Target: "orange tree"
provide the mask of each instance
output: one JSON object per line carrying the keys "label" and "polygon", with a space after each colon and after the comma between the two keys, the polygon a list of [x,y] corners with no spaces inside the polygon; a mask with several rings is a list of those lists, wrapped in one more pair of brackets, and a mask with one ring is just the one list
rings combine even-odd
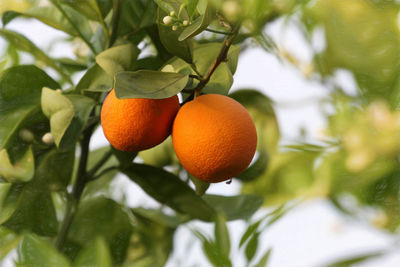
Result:
{"label": "orange tree", "polygon": [[[195,219],[216,224],[213,238],[196,230],[192,230],[202,243],[205,256],[214,266],[231,266],[231,244],[226,222],[233,220],[246,220],[249,224],[239,243],[249,264],[266,266],[271,250],[256,253],[261,231],[276,221],[299,200],[315,197],[324,197],[345,213],[368,219],[374,226],[395,232],[400,222],[400,175],[399,168],[400,136],[399,89],[400,35],[397,20],[400,5],[394,0],[320,0],[314,1],[272,0],[77,0],[23,1],[0,1],[3,27],[0,32],[7,44],[1,65],[0,86],[0,261],[11,251],[16,250],[15,261],[22,266],[164,266],[172,250],[175,230]],[[321,83],[330,91],[324,102],[330,106],[324,138],[316,143],[299,142],[292,145],[278,146],[280,134],[271,99],[255,89],[244,89],[229,93],[241,50],[251,49],[250,42],[300,69],[308,79]],[[257,130],[257,153],[252,165],[235,177],[242,182],[242,194],[230,197],[206,194],[209,184],[190,175],[182,166],[180,160],[187,166],[215,166],[219,156],[194,153],[206,134],[209,151],[220,152],[216,146],[229,151],[247,152],[245,145],[231,143],[218,129],[210,139],[207,126],[216,127],[206,122],[200,130],[195,119],[201,123],[210,111],[206,108],[190,110],[206,94],[228,95],[243,105],[251,114]],[[118,99],[150,99],[156,100],[170,98],[179,94],[187,114],[179,117],[174,143],[179,159],[175,156],[171,138],[149,150],[125,152],[107,146],[91,151],[88,146],[93,133],[100,125],[100,115],[105,96],[113,88]],[[38,20],[71,36],[64,42],[86,48],[89,53],[76,53],[75,58],[53,58],[20,33],[6,28],[16,20],[25,18]],[[264,29],[277,20],[294,22],[304,36],[313,55],[312,62],[302,62],[288,51],[280,48]],[[154,125],[144,124],[137,128],[124,121],[132,115],[118,116],[120,109],[109,107],[108,112],[114,119],[107,127],[114,139],[115,129],[121,126],[128,136],[141,135],[140,127],[147,128],[142,142],[130,150],[139,150],[150,147],[162,141],[171,129],[162,125],[166,119],[154,120],[147,108],[142,114]],[[123,174],[161,204],[160,208],[127,207],[124,203],[113,200],[110,183],[118,173]],[[230,107],[231,100],[221,100],[218,117],[222,126],[227,119],[240,124],[242,119],[223,112],[223,108],[228,105],[227,112],[239,112],[236,104]],[[358,92],[348,93],[335,76],[338,70],[345,70],[353,76]],[[251,217],[262,205],[274,208],[257,220]],[[19,54],[29,53],[35,61],[30,65],[20,64]],[[246,141],[255,146],[254,135],[245,133]],[[151,136],[162,133],[151,145],[145,144]],[[221,177],[230,179],[230,168],[224,168]],[[368,255],[342,263],[347,264],[366,259]],[[85,73],[80,79],[72,79],[77,72]],[[239,158],[231,167],[247,161]],[[344,201],[350,197],[354,200],[352,206]],[[245,131],[254,126],[246,122]],[[321,39],[323,44],[315,44],[315,39]],[[240,127],[235,126],[234,132],[240,132]]]}

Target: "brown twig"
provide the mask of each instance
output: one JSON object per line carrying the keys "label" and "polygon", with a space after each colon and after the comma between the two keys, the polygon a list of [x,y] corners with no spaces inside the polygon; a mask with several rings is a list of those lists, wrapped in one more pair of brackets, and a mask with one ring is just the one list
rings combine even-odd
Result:
{"label": "brown twig", "polygon": [[206,76],[200,79],[200,81],[196,87],[194,89],[194,96],[195,98],[199,96],[201,92],[201,91],[206,85],[209,81],[212,75],[220,64],[227,61],[227,58],[228,52],[235,38],[238,34],[239,30],[239,27],[237,27],[233,30],[231,35],[226,36],[226,37],[221,48],[219,53],[217,57],[210,68]]}

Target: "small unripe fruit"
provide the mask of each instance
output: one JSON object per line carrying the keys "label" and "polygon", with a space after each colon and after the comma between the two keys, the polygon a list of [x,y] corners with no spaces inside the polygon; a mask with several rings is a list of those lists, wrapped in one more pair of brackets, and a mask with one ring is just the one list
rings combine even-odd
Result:
{"label": "small unripe fruit", "polygon": [[172,22],[172,17],[170,16],[165,16],[163,19],[163,23],[167,25],[171,24]]}
{"label": "small unripe fruit", "polygon": [[183,26],[188,26],[189,25],[189,21],[188,20],[184,20],[183,22]]}
{"label": "small unripe fruit", "polygon": [[175,11],[172,11],[169,13],[171,17],[175,16]]}
{"label": "small unripe fruit", "polygon": [[173,25],[172,28],[173,31],[175,31],[179,28],[178,27],[177,25]]}
{"label": "small unripe fruit", "polygon": [[44,143],[48,145],[50,145],[54,143],[54,139],[53,135],[49,132],[45,134],[42,137],[43,144]]}
{"label": "small unripe fruit", "polygon": [[21,129],[19,133],[19,137],[25,142],[27,143],[31,143],[34,139],[34,137],[31,131],[30,131],[26,129]]}

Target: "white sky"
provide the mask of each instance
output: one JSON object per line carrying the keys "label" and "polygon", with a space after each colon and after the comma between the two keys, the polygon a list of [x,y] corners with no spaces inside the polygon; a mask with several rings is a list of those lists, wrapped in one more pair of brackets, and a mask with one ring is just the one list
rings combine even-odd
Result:
{"label": "white sky", "polygon": [[[393,253],[383,258],[358,266],[371,267],[375,266],[386,267],[395,267],[400,266],[400,255],[396,255],[394,249],[400,249],[394,237],[374,229],[354,219],[345,217],[339,213],[326,201],[318,199],[305,203],[291,212],[269,229],[263,233],[259,252],[264,252],[269,246],[273,248],[269,267],[316,267],[337,257],[381,249],[392,249]],[[310,82],[303,78],[299,71],[288,65],[282,65],[276,58],[257,48],[252,48],[241,55],[233,87],[235,89],[247,87],[259,89],[277,102],[276,110],[284,141],[291,141],[297,137],[300,127],[305,127],[310,134],[311,139],[317,137],[319,131],[324,125],[324,119],[320,114],[317,102],[306,101],[302,105],[302,100],[316,99],[326,96],[327,91],[318,84]],[[175,237],[175,251],[166,267],[211,266],[203,256],[198,242],[190,235],[187,227],[181,227]],[[46,49],[52,40],[66,36],[63,33],[53,30],[42,24],[34,21],[24,22],[15,20],[8,27],[26,35],[41,48]],[[281,29],[282,25],[278,23],[267,29],[274,37],[279,38],[287,50],[296,52],[299,58],[309,61],[310,53],[304,43],[300,34],[291,26],[283,35]],[[138,205],[155,206],[156,202],[148,198],[139,187],[119,176],[117,184],[119,188],[128,192],[128,204],[133,207]],[[239,254],[236,246],[244,229],[244,224],[240,222],[233,222],[228,224],[232,237],[232,254],[235,267],[244,266],[244,257],[237,254],[244,255],[242,250]],[[235,180],[230,186],[222,183],[211,186],[209,193],[232,195],[238,193],[240,186]],[[66,45],[58,44],[51,54],[58,57],[67,57],[72,56],[71,48]],[[91,148],[100,146],[107,143],[101,131],[97,130]],[[350,76],[344,72],[339,72],[340,80],[351,88],[353,83]],[[210,224],[195,223],[190,225],[209,231],[213,230]],[[288,103],[298,103],[293,107],[289,107]],[[11,260],[3,266],[12,266]],[[5,44],[1,40],[0,48]],[[186,250],[193,243],[192,249]]]}

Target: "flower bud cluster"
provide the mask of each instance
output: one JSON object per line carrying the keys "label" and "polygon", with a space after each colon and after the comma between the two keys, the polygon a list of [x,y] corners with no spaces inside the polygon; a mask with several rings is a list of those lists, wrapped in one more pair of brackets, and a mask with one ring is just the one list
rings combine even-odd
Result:
{"label": "flower bud cluster", "polygon": [[162,19],[163,24],[168,25],[166,26],[171,26],[172,30],[175,31],[179,29],[177,28],[184,27],[190,25],[190,21],[189,20],[185,20],[178,18],[180,17],[176,15],[175,11],[171,11],[169,14]]}

